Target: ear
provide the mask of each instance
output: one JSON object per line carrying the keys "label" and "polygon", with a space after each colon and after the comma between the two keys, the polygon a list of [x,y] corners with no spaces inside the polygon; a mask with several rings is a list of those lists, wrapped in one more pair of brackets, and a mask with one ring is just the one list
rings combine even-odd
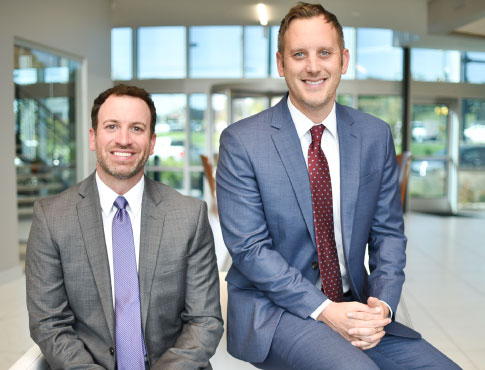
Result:
{"label": "ear", "polygon": [[156,135],[155,132],[152,136],[150,146],[150,155],[153,155],[154,151],[154,147],[156,142]]}
{"label": "ear", "polygon": [[279,52],[277,52],[276,55],[278,72],[280,77],[284,77],[284,64],[283,55]]}
{"label": "ear", "polygon": [[96,144],[95,142],[96,134],[93,128],[90,128],[89,131],[89,138],[90,150],[92,151],[96,151]]}
{"label": "ear", "polygon": [[342,53],[342,74],[346,74],[348,68],[350,57],[349,51],[348,49],[344,49]]}

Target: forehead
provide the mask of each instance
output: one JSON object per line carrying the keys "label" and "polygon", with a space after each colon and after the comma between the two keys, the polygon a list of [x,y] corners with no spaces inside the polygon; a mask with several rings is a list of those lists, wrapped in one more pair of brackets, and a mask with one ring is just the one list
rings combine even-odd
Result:
{"label": "forehead", "polygon": [[127,120],[140,121],[150,121],[150,111],[146,102],[140,98],[124,95],[119,96],[117,95],[110,95],[100,107],[98,117],[101,119],[118,119],[122,117]]}
{"label": "forehead", "polygon": [[290,47],[302,47],[306,45],[311,46],[316,46],[316,44],[323,44],[317,46],[335,47],[339,47],[337,31],[333,25],[327,21],[323,15],[319,15],[311,18],[299,18],[292,21],[289,25],[284,37],[284,44],[285,48]]}

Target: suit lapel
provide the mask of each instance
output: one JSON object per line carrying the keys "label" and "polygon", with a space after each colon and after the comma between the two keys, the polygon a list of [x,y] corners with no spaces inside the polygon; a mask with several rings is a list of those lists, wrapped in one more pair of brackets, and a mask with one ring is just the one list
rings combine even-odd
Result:
{"label": "suit lapel", "polygon": [[150,296],[161,238],[165,216],[165,210],[159,206],[162,200],[162,196],[158,187],[156,187],[152,180],[145,177],[145,186],[142,203],[141,226],[140,238],[139,273],[140,292],[142,316],[142,323],[144,331],[146,323],[150,301]]}
{"label": "suit lapel", "polygon": [[114,317],[111,282],[108,259],[107,255],[101,210],[97,188],[94,174],[89,177],[81,184],[79,194],[83,198],[77,205],[77,212],[87,254],[94,277],[105,316],[112,339],[114,340]]}
{"label": "suit lapel", "polygon": [[308,171],[306,165],[301,148],[301,144],[294,124],[287,106],[287,95],[274,107],[272,121],[272,125],[277,131],[272,136],[273,141],[289,178],[308,230],[314,244],[316,246],[314,230],[311,191]]}
{"label": "suit lapel", "polygon": [[346,112],[342,106],[336,103],[337,130],[338,130],[340,160],[341,214],[341,218],[343,245],[346,256],[349,257],[355,208],[358,192],[359,183],[360,163],[361,142],[358,133],[353,129],[354,121],[352,117]]}

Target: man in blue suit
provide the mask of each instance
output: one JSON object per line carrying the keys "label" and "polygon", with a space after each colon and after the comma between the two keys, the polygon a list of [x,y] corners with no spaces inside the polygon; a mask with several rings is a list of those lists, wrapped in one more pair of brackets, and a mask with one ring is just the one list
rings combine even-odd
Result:
{"label": "man in blue suit", "polygon": [[[404,279],[406,237],[403,233],[403,220],[398,185],[398,167],[390,127],[379,119],[336,103],[336,90],[349,62],[349,52],[344,46],[342,29],[336,17],[318,4],[297,3],[282,21],[279,33],[277,59],[279,74],[285,78],[290,92],[276,106],[232,125],[222,133],[217,178],[217,196],[224,239],[234,262],[228,274],[228,350],[233,356],[252,363],[259,368],[283,370],[342,369],[457,369],[456,365],[427,342],[416,332],[394,321]],[[325,211],[319,210],[318,186],[311,170],[315,160],[322,166],[327,187]],[[323,212],[327,226],[323,243],[320,231],[322,226],[319,212]],[[364,256],[368,243],[370,275],[364,269]],[[320,126],[324,134],[313,134],[314,126]]]}

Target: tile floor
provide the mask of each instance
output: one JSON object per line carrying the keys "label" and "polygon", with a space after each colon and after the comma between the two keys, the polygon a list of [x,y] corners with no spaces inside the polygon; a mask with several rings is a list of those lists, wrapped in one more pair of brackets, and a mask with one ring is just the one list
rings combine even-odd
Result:
{"label": "tile floor", "polygon": [[[485,369],[485,268],[481,266],[485,265],[485,218],[453,217],[444,217],[413,213],[408,213],[406,217],[406,233],[409,239],[408,248],[408,263],[406,269],[407,278],[404,288],[404,297],[414,328],[420,331],[424,337],[454,360],[465,370]],[[0,370],[7,369],[33,344],[28,333],[27,314],[25,304],[25,278],[0,285],[0,295],[1,299],[0,312]]]}

